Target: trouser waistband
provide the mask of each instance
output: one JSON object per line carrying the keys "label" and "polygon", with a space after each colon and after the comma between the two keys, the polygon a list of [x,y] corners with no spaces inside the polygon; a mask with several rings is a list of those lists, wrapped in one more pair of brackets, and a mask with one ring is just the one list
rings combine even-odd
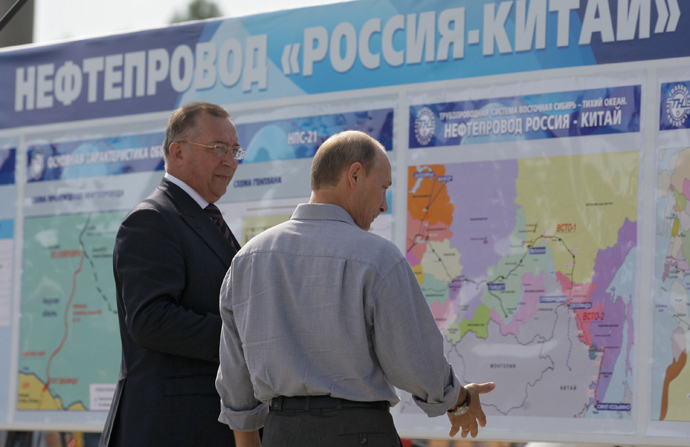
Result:
{"label": "trouser waistband", "polygon": [[285,410],[300,411],[335,409],[356,408],[366,408],[379,409],[385,411],[389,411],[390,405],[389,401],[378,401],[370,402],[354,401],[328,396],[296,396],[294,397],[280,396],[271,400],[270,411],[281,411]]}

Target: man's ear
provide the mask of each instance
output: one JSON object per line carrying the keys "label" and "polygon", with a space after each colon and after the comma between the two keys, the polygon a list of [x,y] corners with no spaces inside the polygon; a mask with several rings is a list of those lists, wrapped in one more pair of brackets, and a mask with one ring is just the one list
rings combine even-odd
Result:
{"label": "man's ear", "polygon": [[170,156],[170,160],[172,164],[177,165],[183,158],[182,144],[178,142],[170,143],[169,150]]}
{"label": "man's ear", "polygon": [[364,172],[362,164],[359,162],[355,162],[350,165],[347,171],[347,175],[348,185],[351,188],[356,188],[357,183],[361,181]]}

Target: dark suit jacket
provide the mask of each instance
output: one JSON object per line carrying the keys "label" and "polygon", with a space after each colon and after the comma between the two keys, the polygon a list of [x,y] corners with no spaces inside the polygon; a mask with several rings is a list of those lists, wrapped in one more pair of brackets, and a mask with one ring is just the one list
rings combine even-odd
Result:
{"label": "dark suit jacket", "polygon": [[118,232],[113,257],[122,348],[121,370],[114,398],[102,436],[100,446],[234,446],[233,434],[227,426],[217,421],[220,411],[220,401],[214,386],[218,366],[220,332],[222,323],[219,314],[219,292],[221,284],[236,251],[198,204],[179,187],[164,179],[155,191],[127,215]]}

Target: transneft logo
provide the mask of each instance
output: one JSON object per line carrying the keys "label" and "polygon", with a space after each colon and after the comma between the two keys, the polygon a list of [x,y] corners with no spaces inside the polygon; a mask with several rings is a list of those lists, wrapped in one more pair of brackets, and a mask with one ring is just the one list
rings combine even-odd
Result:
{"label": "transneft logo", "polygon": [[672,88],[668,95],[666,102],[666,110],[669,121],[674,127],[682,127],[690,114],[690,93],[684,85],[678,84]]}
{"label": "transneft logo", "polygon": [[415,137],[420,145],[425,146],[429,144],[434,134],[436,127],[436,119],[432,110],[425,106],[418,111],[415,121]]}

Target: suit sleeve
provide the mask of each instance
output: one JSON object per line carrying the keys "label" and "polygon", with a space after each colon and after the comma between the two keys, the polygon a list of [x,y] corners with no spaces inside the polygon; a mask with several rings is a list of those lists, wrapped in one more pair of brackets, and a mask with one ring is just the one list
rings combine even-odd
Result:
{"label": "suit sleeve", "polygon": [[[155,209],[146,208],[134,211],[123,222],[117,237],[114,254],[114,265],[116,280],[120,284],[127,329],[136,343],[145,348],[170,354],[218,363],[218,354],[221,324],[220,316],[212,313],[202,315],[180,306],[179,299],[187,282],[184,254],[179,240],[165,217]],[[217,301],[218,295],[212,298]]]}

